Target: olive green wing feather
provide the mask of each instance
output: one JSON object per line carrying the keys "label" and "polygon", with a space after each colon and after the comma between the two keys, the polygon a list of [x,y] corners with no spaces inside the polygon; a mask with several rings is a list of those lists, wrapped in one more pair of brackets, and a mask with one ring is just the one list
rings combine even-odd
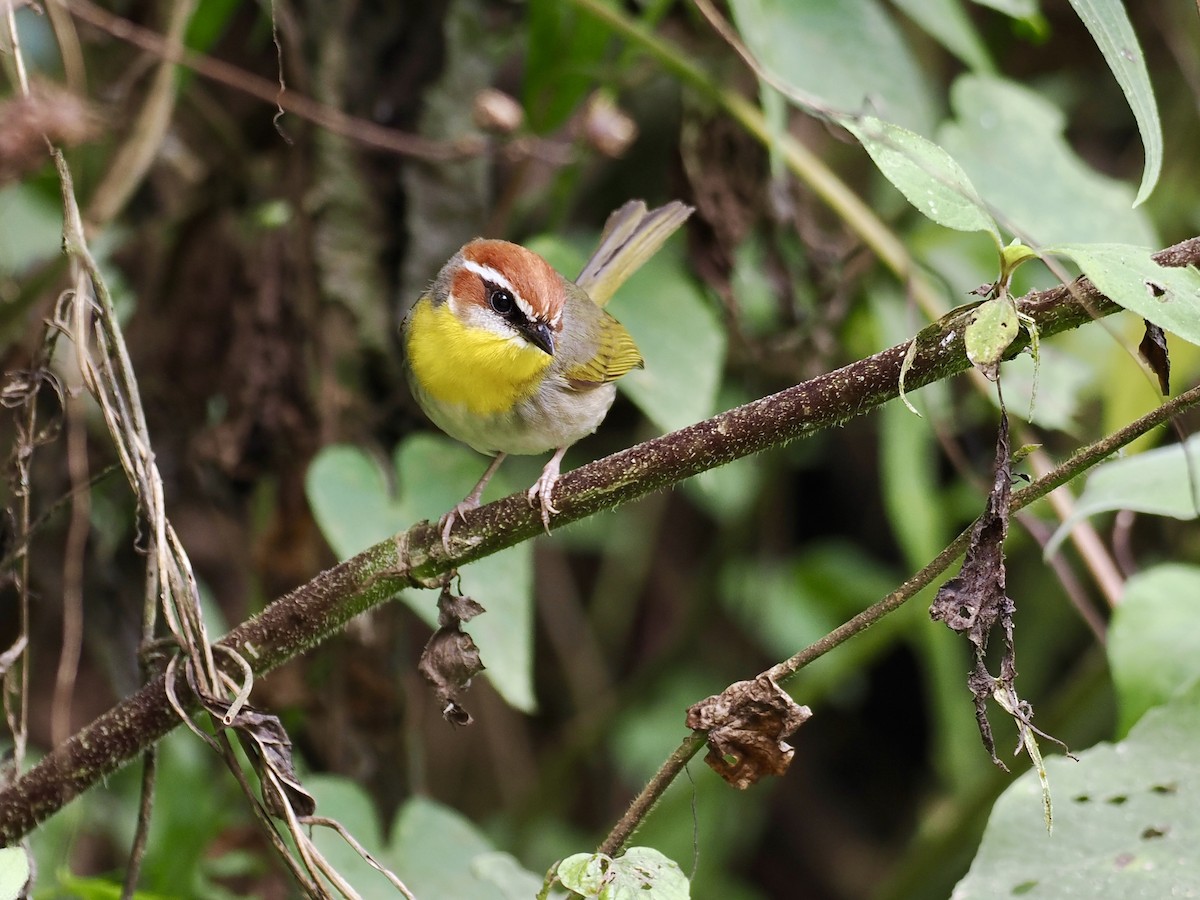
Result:
{"label": "olive green wing feather", "polygon": [[601,316],[597,324],[597,350],[590,359],[576,363],[566,368],[563,374],[572,385],[578,388],[584,388],[614,381],[632,370],[643,366],[643,359],[631,335],[619,321],[603,310],[597,310]]}

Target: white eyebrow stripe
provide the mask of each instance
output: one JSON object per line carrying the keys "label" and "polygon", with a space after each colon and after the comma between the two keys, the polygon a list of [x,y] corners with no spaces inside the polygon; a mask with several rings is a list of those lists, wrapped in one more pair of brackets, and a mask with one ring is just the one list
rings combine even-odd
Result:
{"label": "white eyebrow stripe", "polygon": [[482,279],[506,290],[512,295],[519,308],[529,320],[533,320],[539,318],[532,307],[521,295],[507,278],[494,268],[480,264],[468,259],[464,259],[462,264],[465,269],[477,275]]}

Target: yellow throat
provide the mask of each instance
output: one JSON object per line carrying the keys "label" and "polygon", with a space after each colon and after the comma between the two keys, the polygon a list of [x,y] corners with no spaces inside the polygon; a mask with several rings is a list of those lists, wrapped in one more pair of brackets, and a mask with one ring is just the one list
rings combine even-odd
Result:
{"label": "yellow throat", "polygon": [[423,296],[413,308],[406,343],[408,358],[414,376],[421,389],[439,403],[463,405],[473,414],[490,415],[506,412],[536,391],[553,359],[538,347],[508,339],[491,331],[465,326],[444,302],[436,307],[428,296]]}

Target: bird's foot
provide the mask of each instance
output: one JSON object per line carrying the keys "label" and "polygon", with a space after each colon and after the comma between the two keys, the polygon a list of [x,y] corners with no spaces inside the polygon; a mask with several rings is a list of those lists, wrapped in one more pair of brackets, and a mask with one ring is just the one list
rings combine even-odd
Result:
{"label": "bird's foot", "polygon": [[449,555],[450,551],[449,538],[456,519],[462,519],[465,513],[479,507],[484,489],[507,455],[498,452],[469,495],[457,504],[438,521],[443,549]]}
{"label": "bird's foot", "polygon": [[462,519],[465,513],[478,508],[480,504],[479,498],[469,497],[458,503],[440,519],[438,524],[441,536],[441,541],[444,551],[448,554],[450,553],[449,538],[456,520]]}
{"label": "bird's foot", "polygon": [[545,531],[550,534],[550,517],[559,513],[559,509],[554,506],[552,500],[553,490],[559,477],[561,461],[566,448],[561,448],[555,452],[551,459],[547,463],[539,477],[527,492],[528,500],[531,506],[540,505],[541,517]]}

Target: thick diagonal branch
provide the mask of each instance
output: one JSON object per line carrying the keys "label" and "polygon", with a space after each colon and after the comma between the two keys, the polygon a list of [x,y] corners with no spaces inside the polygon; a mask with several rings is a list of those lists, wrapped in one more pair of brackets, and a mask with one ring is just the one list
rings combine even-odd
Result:
{"label": "thick diagonal branch", "polygon": [[[904,344],[688,427],[612,455],[563,475],[556,488],[556,527],[615,506],[723,464],[801,438],[869,411],[897,396],[900,371],[908,346]],[[454,532],[449,554],[443,550],[438,529],[425,521],[321,574],[233,630],[220,643],[237,650],[261,675],[335,633],[353,616],[388,599],[401,587],[421,584],[459,565],[486,556],[540,533],[543,523],[522,492],[471,512]],[[138,755],[179,723],[167,700],[164,679],[159,676],[49,753],[39,764],[0,791],[0,843],[10,845],[79,794]],[[1083,278],[1066,287],[1032,294],[1022,300],[1021,310],[1031,316],[1044,339],[1119,309]],[[905,382],[910,391],[968,368],[962,344],[965,315],[953,315],[923,331]],[[1154,257],[1163,265],[1183,266],[1200,264],[1200,236],[1163,251]],[[1025,346],[1019,340],[1009,351],[1013,356]],[[176,694],[187,697],[186,685],[179,683]]]}

